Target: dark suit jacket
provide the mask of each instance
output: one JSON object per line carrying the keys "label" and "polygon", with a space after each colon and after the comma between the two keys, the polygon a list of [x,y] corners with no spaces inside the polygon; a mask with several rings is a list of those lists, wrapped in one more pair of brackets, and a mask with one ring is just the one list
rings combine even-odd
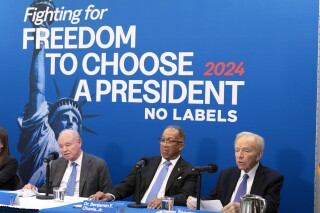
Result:
{"label": "dark suit jacket", "polygon": [[18,163],[16,159],[10,156],[7,156],[3,164],[0,168],[0,189],[3,190],[16,190],[17,188],[18,183],[16,178],[15,178],[17,171],[18,167]]}
{"label": "dark suit jacket", "polygon": [[[186,200],[188,196],[194,196],[196,188],[196,176],[192,172],[192,165],[184,160],[180,157],[172,171],[167,183],[165,191],[165,196],[171,196],[175,198],[175,205],[186,205]],[[137,175],[137,169],[134,167],[129,174],[123,181],[108,192],[114,195],[116,200],[123,199],[129,196],[133,195],[133,201],[138,202],[139,200],[138,192]],[[148,164],[141,169],[141,191],[140,201],[151,183],[154,176],[161,161],[161,156],[153,156],[155,157],[144,158]]]}
{"label": "dark suit jacket", "polygon": [[[280,204],[280,192],[283,184],[284,178],[281,174],[267,167],[265,167],[260,163],[255,175],[255,176],[250,193],[251,194],[259,195],[266,199],[267,204],[267,208],[266,212],[270,213],[273,212],[277,212]],[[239,170],[237,166],[223,170],[219,175],[216,186],[211,192],[208,196],[204,197],[205,200],[218,199],[220,200],[223,206],[227,205],[229,203],[238,180],[240,176],[241,170]]]}
{"label": "dark suit jacket", "polygon": [[[88,197],[93,194],[94,194],[98,191],[102,191],[105,192],[111,189],[112,185],[112,181],[108,169],[104,160],[95,156],[83,152],[83,156],[80,175],[79,192],[79,197]],[[51,169],[51,186],[48,192],[52,193],[52,187],[59,187],[67,167],[68,161],[62,157],[52,162]],[[44,183],[44,186],[38,189],[39,192],[45,192],[46,188]]]}

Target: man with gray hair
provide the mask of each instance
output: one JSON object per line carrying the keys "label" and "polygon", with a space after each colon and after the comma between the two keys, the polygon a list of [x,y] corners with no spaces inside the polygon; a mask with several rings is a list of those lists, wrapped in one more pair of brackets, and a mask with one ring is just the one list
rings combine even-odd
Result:
{"label": "man with gray hair", "polygon": [[[284,181],[284,177],[273,169],[263,166],[260,160],[263,155],[264,147],[264,139],[259,135],[249,132],[242,132],[237,134],[234,145],[235,149],[236,167],[227,168],[221,172],[218,178],[216,186],[209,195],[203,198],[205,200],[210,200],[219,199],[224,207],[221,212],[226,212],[235,213],[240,211],[240,196],[246,194],[253,194],[261,196],[265,199],[267,204],[266,209],[267,213],[277,212],[280,204],[280,192]],[[187,203],[188,208],[195,209],[195,207],[188,202],[191,197],[189,197]]]}
{"label": "man with gray hair", "polygon": [[[54,187],[59,187],[66,188],[66,195],[73,196],[87,197],[96,192],[97,191],[105,191],[110,190],[112,185],[111,181],[111,177],[105,162],[103,159],[97,157],[84,152],[81,150],[82,140],[79,134],[76,130],[66,129],[59,134],[58,140],[58,144],[62,157],[52,162],[51,167],[51,175],[49,183],[49,191],[51,194]],[[40,189],[29,183],[23,188],[37,190],[42,193],[46,192],[45,184]]]}

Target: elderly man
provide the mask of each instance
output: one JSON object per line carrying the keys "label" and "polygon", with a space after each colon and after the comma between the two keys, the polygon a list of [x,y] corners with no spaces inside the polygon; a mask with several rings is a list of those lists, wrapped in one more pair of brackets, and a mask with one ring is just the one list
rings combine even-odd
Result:
{"label": "elderly man", "polygon": [[192,165],[181,158],[181,153],[185,144],[185,133],[179,126],[168,126],[163,132],[160,142],[160,148],[161,156],[157,156],[146,158],[145,157],[146,165],[141,168],[141,184],[140,191],[142,198],[139,197],[139,190],[136,183],[137,173],[137,169],[134,167],[126,178],[122,182],[106,193],[102,192],[98,192],[88,198],[94,200],[109,201],[122,199],[131,195],[133,195],[133,201],[148,204],[148,208],[154,209],[156,208],[160,208],[161,203],[160,198],[164,196],[170,196],[174,197],[175,205],[186,205],[187,197],[195,194],[196,184],[196,178],[192,172]]}
{"label": "elderly man", "polygon": [[[259,195],[266,199],[267,204],[266,213],[277,212],[280,204],[280,192],[283,184],[284,178],[282,175],[270,168],[264,166],[259,162],[263,154],[264,146],[264,139],[259,135],[248,132],[241,132],[236,137],[234,147],[235,145],[235,154],[237,167],[228,168],[222,171],[221,172],[216,185],[209,195],[203,198],[205,200],[219,199],[224,207],[221,212],[240,212],[240,196],[244,194],[252,194]],[[188,201],[187,203],[188,208],[195,209]],[[241,189],[245,189],[240,193]]]}
{"label": "elderly man", "polygon": [[[62,155],[60,158],[52,162],[51,169],[51,180],[52,186],[49,191],[52,191],[52,187],[61,187],[66,188],[66,195],[73,196],[88,197],[98,191],[108,191],[112,187],[110,175],[104,160],[92,155],[83,152],[81,148],[82,144],[82,139],[77,131],[70,129],[65,129],[59,134],[58,141],[59,148]],[[33,185],[29,183],[23,189],[36,189],[40,192],[46,192],[45,185],[38,189]]]}

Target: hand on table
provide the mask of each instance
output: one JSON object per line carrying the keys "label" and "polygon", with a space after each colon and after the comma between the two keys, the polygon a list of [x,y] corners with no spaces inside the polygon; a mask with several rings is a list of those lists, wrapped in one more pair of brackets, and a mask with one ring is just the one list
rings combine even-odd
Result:
{"label": "hand on table", "polygon": [[107,194],[103,192],[99,191],[97,193],[90,196],[89,197],[90,200],[105,201],[110,201],[115,199],[111,196],[111,195],[107,193]]}
{"label": "hand on table", "polygon": [[224,207],[223,206],[222,213],[240,213],[240,203],[236,202],[232,203],[230,203]]}

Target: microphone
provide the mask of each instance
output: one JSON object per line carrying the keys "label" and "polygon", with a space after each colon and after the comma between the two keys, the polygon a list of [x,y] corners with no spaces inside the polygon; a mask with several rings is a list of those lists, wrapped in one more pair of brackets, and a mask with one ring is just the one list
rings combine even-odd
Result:
{"label": "microphone", "polygon": [[218,166],[216,164],[210,163],[209,162],[208,166],[197,166],[192,168],[192,171],[195,172],[205,172],[214,173],[218,170]]}
{"label": "microphone", "polygon": [[141,160],[137,162],[135,166],[137,169],[141,169],[142,167],[146,166],[148,162],[147,163],[147,159],[143,158]]}
{"label": "microphone", "polygon": [[47,164],[46,169],[46,191],[45,195],[37,195],[36,198],[39,199],[45,200],[54,199],[54,197],[53,195],[49,195],[50,182],[50,161],[55,160],[59,158],[59,153],[55,151],[51,153],[50,153],[48,157],[46,158],[44,158],[44,162],[48,163]]}
{"label": "microphone", "polygon": [[134,208],[147,208],[148,204],[142,203],[141,202],[141,188],[140,190],[141,182],[141,168],[147,165],[148,164],[148,160],[145,158],[143,158],[137,162],[135,166],[137,170],[136,181],[138,190],[137,191],[137,195],[138,199],[137,199],[136,203],[132,203],[126,205],[129,207]]}
{"label": "microphone", "polygon": [[48,157],[46,158],[44,158],[44,162],[48,162],[47,163],[53,160],[55,160],[59,158],[59,153],[55,151],[55,152],[50,153]]}

